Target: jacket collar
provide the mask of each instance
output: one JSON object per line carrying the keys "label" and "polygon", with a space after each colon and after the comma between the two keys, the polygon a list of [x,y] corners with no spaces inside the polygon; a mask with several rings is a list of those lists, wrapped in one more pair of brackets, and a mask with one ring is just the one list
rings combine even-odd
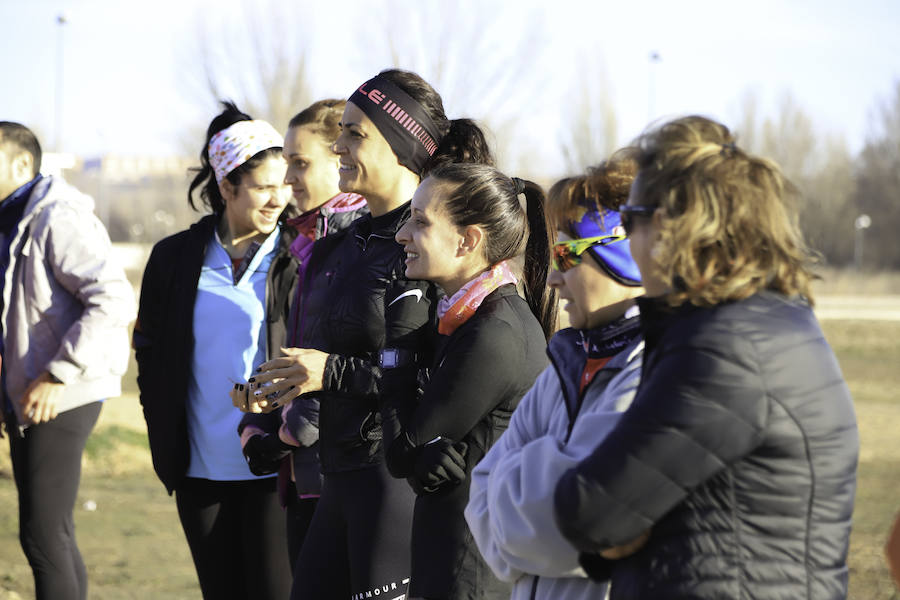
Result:
{"label": "jacket collar", "polygon": [[34,218],[47,207],[53,204],[61,202],[82,207],[86,210],[93,211],[94,205],[91,198],[68,185],[62,178],[51,176],[43,176],[31,186],[26,205],[22,215],[15,229],[11,243],[11,247],[17,247],[22,237],[30,228]]}
{"label": "jacket collar", "polygon": [[613,357],[601,369],[618,371],[625,367],[629,361],[633,350],[641,340],[640,331],[640,315],[629,315],[597,328],[586,330],[571,328],[561,330],[555,334],[548,345],[547,353],[559,379],[565,402],[571,419],[575,418],[580,400],[580,382],[588,358]]}
{"label": "jacket collar", "polygon": [[8,197],[2,200],[2,206],[3,206],[20,201],[29,195],[32,189],[43,177],[39,172],[34,178],[22,185],[11,193]]}
{"label": "jacket collar", "polygon": [[637,300],[641,315],[641,328],[646,344],[646,353],[651,352],[673,319],[685,317],[690,314],[709,309],[693,305],[688,302],[674,307],[668,304],[664,297],[652,297],[641,296]]}
{"label": "jacket collar", "polygon": [[[221,218],[221,214],[207,214],[189,227],[189,234],[205,249],[206,245],[212,240],[216,230],[216,226]],[[281,233],[278,243],[278,248],[279,254],[288,252],[290,245],[297,236],[296,228],[287,226],[281,223]]]}
{"label": "jacket collar", "polygon": [[37,180],[33,180],[28,199],[19,227],[20,230],[25,228],[33,216],[46,204],[51,204],[63,197],[73,201],[77,198],[88,203],[93,211],[93,202],[90,198],[79,193],[69,193],[75,190],[68,187],[62,179],[52,176],[44,176]]}
{"label": "jacket collar", "polygon": [[369,213],[356,220],[352,226],[353,234],[359,243],[364,249],[372,238],[379,238],[392,240],[399,229],[406,221],[411,213],[410,203],[409,201],[385,214],[375,217]]}

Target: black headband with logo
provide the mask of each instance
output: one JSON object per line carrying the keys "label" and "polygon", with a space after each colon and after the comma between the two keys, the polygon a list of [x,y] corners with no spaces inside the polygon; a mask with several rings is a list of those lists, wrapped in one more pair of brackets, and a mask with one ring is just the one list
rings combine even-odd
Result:
{"label": "black headband with logo", "polygon": [[360,86],[348,99],[366,114],[385,138],[401,163],[418,175],[437,149],[441,139],[439,130],[420,104],[398,87],[386,79],[376,76]]}

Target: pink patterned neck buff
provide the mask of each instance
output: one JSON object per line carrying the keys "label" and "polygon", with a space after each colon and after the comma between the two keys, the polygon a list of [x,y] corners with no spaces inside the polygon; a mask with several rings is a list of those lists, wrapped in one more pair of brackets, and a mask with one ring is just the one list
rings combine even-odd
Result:
{"label": "pink patterned neck buff", "polygon": [[211,138],[208,147],[209,162],[215,173],[216,180],[219,184],[230,172],[246,162],[256,154],[270,148],[281,148],[283,144],[283,136],[277,131],[268,122],[260,120],[240,121],[217,133]]}
{"label": "pink patterned neck buff", "polygon": [[496,289],[505,284],[515,284],[517,279],[510,269],[507,261],[502,261],[495,266],[479,275],[466,284],[450,298],[444,297],[439,301],[437,312],[439,319],[439,334],[450,335],[473,315],[485,298]]}

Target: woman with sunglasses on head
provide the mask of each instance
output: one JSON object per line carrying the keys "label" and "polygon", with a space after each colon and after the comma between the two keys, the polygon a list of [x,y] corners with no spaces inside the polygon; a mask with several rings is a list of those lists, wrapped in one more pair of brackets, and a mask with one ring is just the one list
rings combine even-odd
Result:
{"label": "woman with sunglasses on head", "polygon": [[188,201],[194,207],[193,191],[199,189],[203,204],[213,212],[185,230],[155,244],[144,273],[134,339],[140,392],[155,470],[170,494],[174,491],[179,517],[193,557],[204,598],[285,598],[290,587],[283,513],[279,505],[275,477],[258,477],[249,470],[235,432],[242,415],[228,400],[229,389],[284,346],[289,296],[296,280],[296,264],[288,249],[295,235],[283,222],[291,213],[290,194],[283,182],[286,166],[282,153],[283,138],[268,122],[253,119],[227,101],[222,112],[211,121],[201,153],[201,167],[189,188]]}
{"label": "woman with sunglasses on head", "polygon": [[553,494],[558,478],[589,454],[615,424],[633,397],[639,378],[642,346],[635,298],[643,293],[637,265],[632,261],[616,209],[626,201],[637,166],[623,153],[596,167],[589,175],[564,179],[551,187],[547,209],[558,230],[548,282],[564,302],[571,327],[555,333],[547,349],[551,362],[519,404],[506,431],[473,471],[470,498],[465,515],[483,557],[499,579],[513,583],[512,599],[592,599],[605,597],[606,583],[591,581],[579,567],[577,552],[558,530],[553,517]]}
{"label": "woman with sunglasses on head", "polygon": [[[432,349],[409,348],[389,329],[386,351],[418,352],[418,365],[431,370],[421,398],[416,398],[416,365],[384,367],[385,392],[382,403],[386,462],[394,477],[408,478],[417,495],[412,530],[412,567],[409,597],[413,599],[475,599],[508,597],[510,587],[495,578],[479,556],[463,516],[469,489],[469,473],[507,426],[511,412],[545,366],[546,338],[555,327],[555,300],[545,285],[550,250],[541,189],[535,184],[507,176],[487,165],[459,164],[436,168],[420,185],[412,199],[412,215],[395,236],[406,252],[406,275],[408,279],[433,281],[445,294],[438,304],[439,333]],[[406,291],[401,288],[390,291],[386,312],[388,324],[399,322],[392,314],[395,306],[389,298],[400,298]],[[405,394],[397,377],[407,380]],[[521,279],[525,298],[516,290]]]}
{"label": "woman with sunglasses on head", "polygon": [[[641,384],[631,406],[592,454],[562,477],[555,492],[556,519],[565,536],[582,554],[582,563],[597,573],[611,574],[612,599],[677,598],[758,598],[836,599],[847,597],[847,557],[859,443],[852,402],[837,363],[811,310],[809,254],[788,201],[790,186],[774,163],[743,152],[725,126],[702,117],[687,117],[663,124],[638,138],[639,172],[622,215],[648,297],[639,299],[645,347]],[[645,531],[653,527],[645,545],[638,552],[611,565],[600,553]]]}
{"label": "woman with sunglasses on head", "polygon": [[[414,495],[405,482],[392,479],[384,464],[378,407],[381,372],[377,362],[385,340],[385,290],[404,278],[406,254],[393,237],[410,214],[410,200],[422,177],[441,164],[460,162],[493,162],[483,134],[471,120],[448,120],[439,94],[417,74],[389,69],[361,85],[347,101],[334,151],[339,155],[340,190],[365,195],[371,214],[356,220],[348,229],[315,242],[303,280],[297,348],[288,349],[285,357],[267,362],[250,382],[259,398],[276,393],[276,402],[319,403],[319,452],[324,480],[322,493],[296,565],[292,597],[317,599],[404,595],[409,579],[409,541]],[[432,283],[420,282],[399,303],[426,303],[437,295]],[[425,316],[420,323],[406,322],[413,331],[426,331],[435,325]]]}
{"label": "woman with sunglasses on head", "polygon": [[[284,182],[291,187],[294,202],[301,214],[288,220],[287,224],[299,233],[289,249],[299,263],[298,281],[292,302],[287,334],[287,347],[298,346],[297,332],[301,319],[298,300],[302,292],[302,279],[315,240],[345,229],[357,218],[368,212],[364,198],[358,194],[341,192],[338,187],[338,156],[332,148],[340,132],[339,123],[347,101],[337,99],[326,99],[315,102],[290,119],[284,141],[283,155],[287,163]],[[318,403],[310,402],[274,411],[263,417],[255,413],[246,414],[238,428],[245,457],[252,472],[257,475],[278,472],[281,501],[285,507],[289,561],[293,569],[321,491],[321,476],[318,457]],[[247,384],[235,384],[232,394],[233,404],[245,412],[250,410]]]}

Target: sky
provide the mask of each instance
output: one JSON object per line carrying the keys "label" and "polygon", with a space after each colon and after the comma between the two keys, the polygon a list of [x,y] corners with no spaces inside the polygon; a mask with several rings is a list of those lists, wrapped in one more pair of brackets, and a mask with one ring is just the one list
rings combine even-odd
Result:
{"label": "sky", "polygon": [[[497,67],[521,80],[521,86],[497,87],[507,100],[478,103],[484,92],[451,107],[451,94],[444,93],[448,116],[503,117],[520,144],[528,146],[546,171],[560,171],[559,131],[580,99],[609,98],[618,121],[618,143],[626,143],[652,120],[696,112],[733,124],[739,121],[743,98],[754,96],[763,115],[773,114],[787,94],[810,116],[819,136],[842,137],[855,153],[872,133],[876,108],[894,95],[900,79],[900,4],[897,0],[709,0],[555,1],[499,0],[341,2],[246,0],[155,0],[151,3],[114,0],[0,0],[0,119],[23,122],[37,130],[45,146],[92,158],[106,153],[161,156],[186,153],[186,137],[202,131],[215,112],[214,100],[204,96],[198,49],[202,32],[239,54],[250,54],[243,34],[251,23],[273,23],[270,35],[290,51],[306,53],[313,95],[347,97],[357,85],[388,65],[390,40],[380,39],[378,23],[396,21],[409,50],[402,64],[428,78],[437,36],[430,27],[442,28],[471,46],[467,50],[450,46],[442,64],[455,65],[457,87],[495,75]],[[403,21],[414,4],[427,21]],[[223,60],[224,68],[251,69]]]}

